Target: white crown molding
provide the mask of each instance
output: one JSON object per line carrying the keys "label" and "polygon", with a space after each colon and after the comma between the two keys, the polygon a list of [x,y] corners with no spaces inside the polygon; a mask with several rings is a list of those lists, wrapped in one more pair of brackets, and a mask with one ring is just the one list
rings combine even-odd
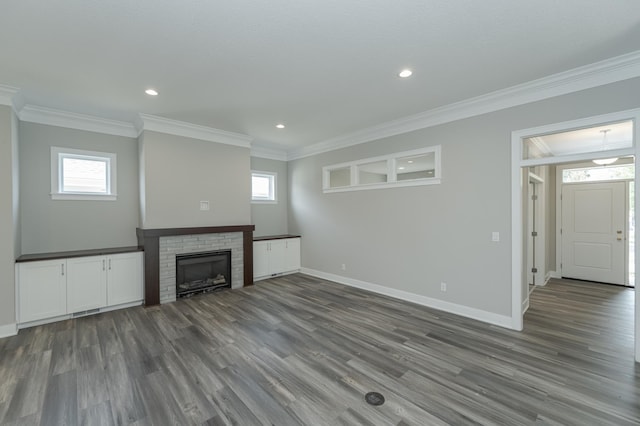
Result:
{"label": "white crown molding", "polygon": [[231,132],[189,123],[141,113],[136,124],[139,134],[143,131],[151,131],[196,139],[242,147],[250,148],[253,138],[247,135]]}
{"label": "white crown molding", "polygon": [[20,89],[11,86],[5,85],[0,84],[0,105],[10,106],[17,113],[22,106],[22,97],[20,93]]}
{"label": "white crown molding", "polygon": [[65,111],[32,105],[26,105],[19,111],[18,116],[21,121],[74,129],[99,133],[135,138],[138,136],[135,127],[130,123],[106,119],[98,117]]}
{"label": "white crown molding", "polygon": [[466,306],[424,296],[404,291],[346,277],[307,268],[301,268],[301,273],[353,287],[369,291],[431,308],[465,317],[506,328],[513,328],[511,317],[498,314]]}
{"label": "white crown molding", "polygon": [[250,155],[253,157],[263,158],[266,159],[282,161],[287,161],[287,155],[286,151],[278,150],[264,147],[260,146],[252,145]]}
{"label": "white crown molding", "polygon": [[619,56],[507,88],[385,123],[367,128],[288,152],[288,160],[293,160],[368,142],[450,122],[575,92],[640,76],[640,50]]}

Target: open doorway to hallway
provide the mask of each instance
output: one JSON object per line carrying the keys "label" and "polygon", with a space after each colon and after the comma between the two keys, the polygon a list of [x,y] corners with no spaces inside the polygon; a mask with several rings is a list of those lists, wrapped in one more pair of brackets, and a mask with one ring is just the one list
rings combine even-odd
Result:
{"label": "open doorway to hallway", "polygon": [[[527,270],[528,262],[528,216],[527,203],[529,178],[528,173],[531,168],[553,166],[554,172],[561,165],[581,162],[589,164],[599,159],[598,167],[604,163],[612,163],[621,159],[638,157],[640,150],[637,141],[637,126],[640,121],[640,109],[635,109],[521,130],[512,132],[512,207],[512,327],[517,330],[524,329],[523,315],[529,305]],[[635,242],[636,230],[632,219],[634,210],[622,210],[633,226],[627,227],[624,219],[611,226],[615,243],[619,246],[625,247],[625,242]],[[590,197],[600,199],[600,203],[589,200],[585,203],[581,193],[577,198],[578,204],[597,207],[578,219],[579,225],[599,217],[607,211],[600,208],[605,202],[602,194],[608,190]],[[633,278],[640,261],[640,255],[633,249],[624,248],[622,268]],[[575,263],[582,267],[588,261],[599,260],[606,251],[604,245],[590,253],[584,250],[591,242],[579,244],[573,249],[583,250]],[[634,334],[635,360],[640,363],[640,298],[636,298],[634,312],[635,319]],[[624,182],[626,192],[622,192],[622,199],[637,206],[633,193],[638,179],[637,164],[634,164],[634,177]],[[549,261],[546,267],[550,277],[559,278],[564,269],[560,262]],[[549,248],[546,259],[557,259],[559,250],[555,250],[555,256],[547,256],[558,245],[545,244],[545,248]],[[551,223],[556,225],[562,222],[557,218]],[[550,192],[554,191],[554,185],[547,185]],[[548,241],[555,232],[547,232]],[[618,137],[617,133],[626,133],[626,137]],[[618,187],[616,197],[620,199]],[[623,282],[629,280],[625,275]],[[636,267],[627,267],[631,263]],[[611,127],[616,127],[615,133]]]}

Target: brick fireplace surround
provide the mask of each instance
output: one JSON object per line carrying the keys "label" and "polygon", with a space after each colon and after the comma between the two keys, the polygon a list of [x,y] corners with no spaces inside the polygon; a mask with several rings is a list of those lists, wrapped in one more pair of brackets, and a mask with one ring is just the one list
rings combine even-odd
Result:
{"label": "brick fireplace surround", "polygon": [[243,286],[253,285],[253,237],[254,225],[237,225],[233,226],[203,227],[148,229],[137,228],[138,246],[144,250],[144,269],[145,275],[144,294],[145,306],[160,305],[160,237],[167,237],[206,234],[235,233],[242,233],[242,240]]}

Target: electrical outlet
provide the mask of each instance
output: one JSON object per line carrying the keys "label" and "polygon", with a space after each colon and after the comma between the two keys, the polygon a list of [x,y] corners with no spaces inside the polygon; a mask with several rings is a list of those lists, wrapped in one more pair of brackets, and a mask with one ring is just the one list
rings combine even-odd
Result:
{"label": "electrical outlet", "polygon": [[441,290],[442,292],[446,292],[447,290],[447,284],[445,282],[441,282]]}
{"label": "electrical outlet", "polygon": [[346,264],[342,264],[341,266],[341,270],[345,271],[346,269]]}
{"label": "electrical outlet", "polygon": [[200,201],[200,210],[202,211],[206,211],[210,209],[209,203],[210,202],[206,200],[204,201]]}
{"label": "electrical outlet", "polygon": [[499,232],[495,231],[493,232],[492,233],[492,242],[499,242],[500,240],[500,236]]}

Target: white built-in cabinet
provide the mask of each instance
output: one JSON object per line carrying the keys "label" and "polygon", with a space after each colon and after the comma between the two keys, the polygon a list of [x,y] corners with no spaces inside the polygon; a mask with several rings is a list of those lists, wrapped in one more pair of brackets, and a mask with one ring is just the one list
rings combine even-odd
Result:
{"label": "white built-in cabinet", "polygon": [[254,250],[253,254],[254,260],[254,280],[264,279],[276,275],[286,273],[295,272],[300,269],[300,237],[293,238],[282,238],[267,240],[254,241]]}
{"label": "white built-in cabinet", "polygon": [[143,255],[140,251],[99,256],[89,256],[52,260],[20,262],[17,266],[18,322],[22,325],[35,321],[42,322],[58,319],[62,316],[97,310],[108,310],[118,306],[138,304],[143,301]]}
{"label": "white built-in cabinet", "polygon": [[58,260],[49,261],[38,261],[18,264],[18,300],[19,322],[28,322],[67,314],[66,267],[66,262]]}

